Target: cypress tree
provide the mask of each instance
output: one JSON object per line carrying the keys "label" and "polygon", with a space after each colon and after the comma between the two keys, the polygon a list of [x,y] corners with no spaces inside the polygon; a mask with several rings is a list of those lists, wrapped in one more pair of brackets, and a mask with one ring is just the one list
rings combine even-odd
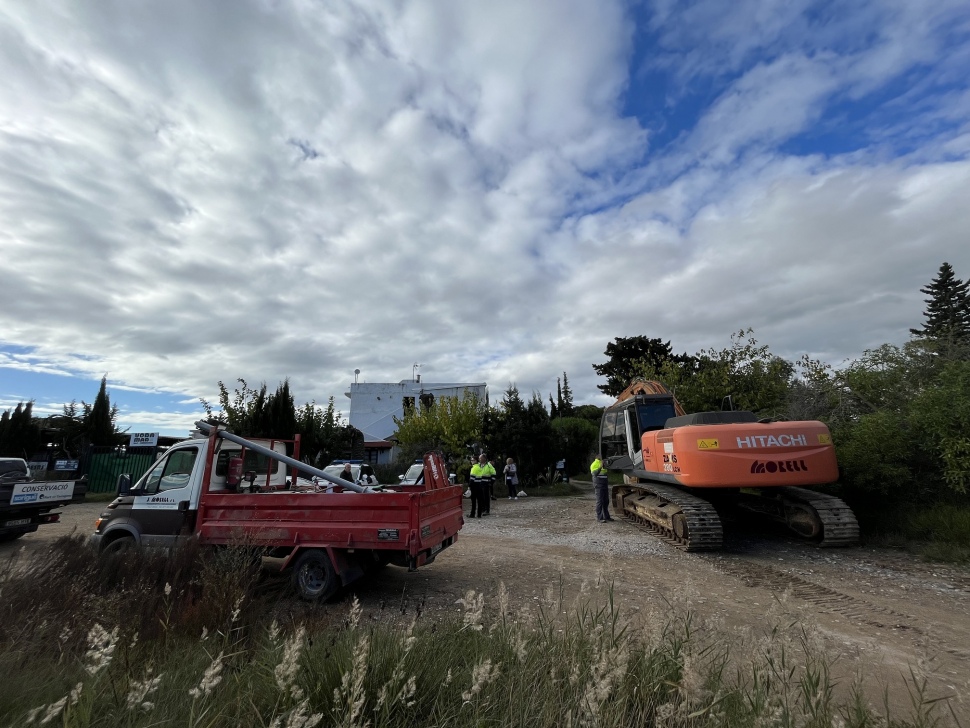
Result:
{"label": "cypress tree", "polygon": [[106,389],[106,376],[101,379],[100,389],[92,406],[82,402],[85,410],[84,424],[85,428],[85,434],[89,442],[94,445],[114,445],[116,440],[115,419],[117,415],[117,408],[111,406],[110,399]]}
{"label": "cypress tree", "polygon": [[561,394],[561,413],[563,417],[572,417],[574,412],[573,395],[569,386],[566,372],[563,372]]}
{"label": "cypress tree", "polygon": [[932,282],[919,290],[928,296],[925,300],[924,321],[922,327],[910,329],[911,334],[919,338],[947,345],[970,345],[970,281],[962,281],[955,276],[952,266],[948,262],[944,262]]}

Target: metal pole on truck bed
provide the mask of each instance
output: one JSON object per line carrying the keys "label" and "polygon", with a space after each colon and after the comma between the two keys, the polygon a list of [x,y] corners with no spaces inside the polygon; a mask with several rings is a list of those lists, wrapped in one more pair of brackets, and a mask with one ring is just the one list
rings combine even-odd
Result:
{"label": "metal pole on truck bed", "polygon": [[[349,490],[360,493],[379,492],[374,489],[366,486],[361,486],[356,484],[328,474],[318,469],[258,444],[250,441],[221,429],[217,429],[217,436],[238,444],[248,449],[284,463],[300,471],[313,475]],[[206,422],[198,421],[196,425],[201,431],[209,435],[214,426]]]}

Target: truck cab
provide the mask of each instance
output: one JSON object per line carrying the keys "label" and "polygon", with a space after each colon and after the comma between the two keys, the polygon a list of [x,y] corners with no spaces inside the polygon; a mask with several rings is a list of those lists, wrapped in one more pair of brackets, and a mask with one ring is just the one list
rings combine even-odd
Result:
{"label": "truck cab", "polygon": [[[95,539],[104,549],[116,541],[130,539],[136,545],[167,546],[191,532],[205,482],[210,493],[251,492],[285,489],[288,485],[286,468],[283,463],[234,443],[221,441],[209,463],[210,471],[206,480],[206,455],[209,443],[207,438],[183,441],[168,449],[134,485],[119,487],[119,497],[108,506],[111,515],[104,515],[97,521]],[[278,440],[252,440],[285,455],[286,442]],[[127,541],[113,546],[115,550],[132,544]]]}

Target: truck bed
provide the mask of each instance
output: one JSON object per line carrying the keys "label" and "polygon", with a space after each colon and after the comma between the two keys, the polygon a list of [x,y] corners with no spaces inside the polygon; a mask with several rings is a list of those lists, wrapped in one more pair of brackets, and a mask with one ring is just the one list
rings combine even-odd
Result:
{"label": "truck bed", "polygon": [[461,498],[463,488],[456,486],[427,490],[421,485],[394,488],[396,492],[366,493],[307,493],[282,491],[266,493],[207,493],[199,509],[195,530],[202,542],[212,544],[247,544],[279,547],[283,545],[305,548],[384,550],[404,552],[419,566],[432,558],[442,546],[452,543],[463,523]]}

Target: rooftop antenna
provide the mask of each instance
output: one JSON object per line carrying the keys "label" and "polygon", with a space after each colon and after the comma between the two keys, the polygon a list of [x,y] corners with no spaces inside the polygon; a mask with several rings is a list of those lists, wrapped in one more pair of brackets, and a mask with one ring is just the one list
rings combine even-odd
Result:
{"label": "rooftop antenna", "polygon": [[414,363],[412,369],[412,380],[416,382],[420,382],[419,375],[415,372],[422,365],[418,363]]}
{"label": "rooftop antenna", "polygon": [[359,383],[358,382],[358,377],[360,373],[360,369],[359,368],[354,370],[355,380],[355,384]]}

